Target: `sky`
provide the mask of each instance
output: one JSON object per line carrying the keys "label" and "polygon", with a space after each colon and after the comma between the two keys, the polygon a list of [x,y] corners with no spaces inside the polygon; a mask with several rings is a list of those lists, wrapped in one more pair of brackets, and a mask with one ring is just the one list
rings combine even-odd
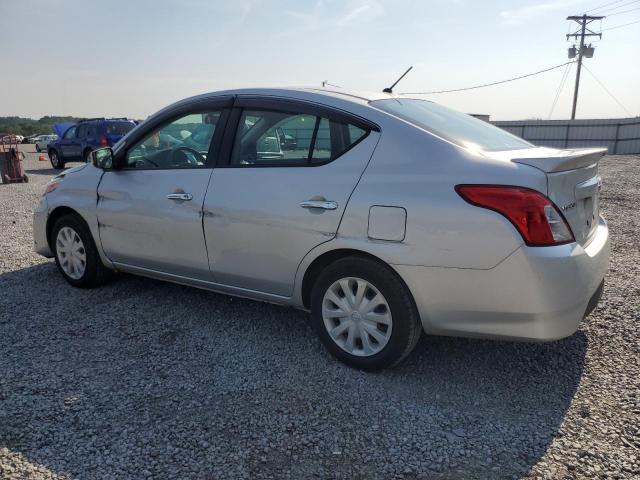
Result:
{"label": "sky", "polygon": [[[393,82],[409,65],[415,67],[394,92],[418,92],[462,88],[501,80],[541,70],[567,61],[568,15],[579,15],[613,0],[387,0],[108,0],[0,0],[0,55],[0,116],[14,115],[36,118],[46,115],[145,117],[174,101],[200,93],[238,87],[277,86],[320,86],[323,80],[347,89],[379,91]],[[577,118],[608,118],[640,115],[640,23],[604,32],[593,57],[584,64],[619,102],[619,106],[587,70],[582,72]],[[490,114],[492,119],[569,118],[576,69],[573,65],[551,117],[551,108],[565,68],[509,83],[463,92],[422,96],[464,112]],[[618,13],[602,21],[603,29],[640,20],[640,0],[623,0],[593,13]]]}

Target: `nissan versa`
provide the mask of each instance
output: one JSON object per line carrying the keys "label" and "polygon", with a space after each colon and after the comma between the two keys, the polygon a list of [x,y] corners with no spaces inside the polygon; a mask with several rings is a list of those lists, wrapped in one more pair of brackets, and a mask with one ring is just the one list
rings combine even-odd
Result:
{"label": "nissan versa", "polygon": [[542,341],[570,336],[599,301],[609,257],[608,227],[600,215],[598,162],[607,150],[599,148],[564,150],[536,147],[489,124],[431,102],[393,95],[314,89],[248,89],[207,94],[180,101],[151,116],[112,147],[94,150],[91,163],[64,171],[50,182],[34,215],[35,251],[55,259],[63,278],[76,287],[97,286],[111,269],[310,310],[314,328],[325,347],[341,361],[362,369],[379,369],[397,364],[412,351],[422,333]]}

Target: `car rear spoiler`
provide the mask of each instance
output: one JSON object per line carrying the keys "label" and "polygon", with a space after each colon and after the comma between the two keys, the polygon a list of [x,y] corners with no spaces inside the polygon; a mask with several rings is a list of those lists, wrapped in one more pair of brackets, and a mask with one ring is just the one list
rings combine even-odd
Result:
{"label": "car rear spoiler", "polygon": [[515,157],[511,159],[512,162],[529,165],[548,173],[572,170],[595,164],[608,152],[607,148],[601,148],[583,148],[559,150],[549,150],[548,154],[535,157],[523,157],[521,158]]}

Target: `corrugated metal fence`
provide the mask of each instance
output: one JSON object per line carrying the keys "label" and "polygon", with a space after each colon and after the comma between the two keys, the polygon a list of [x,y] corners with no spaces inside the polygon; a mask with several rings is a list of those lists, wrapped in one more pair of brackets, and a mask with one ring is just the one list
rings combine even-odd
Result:
{"label": "corrugated metal fence", "polygon": [[546,120],[491,121],[491,123],[520,137],[536,145],[562,148],[599,146],[608,148],[610,154],[627,154],[640,153],[640,117],[633,118],[590,120]]}

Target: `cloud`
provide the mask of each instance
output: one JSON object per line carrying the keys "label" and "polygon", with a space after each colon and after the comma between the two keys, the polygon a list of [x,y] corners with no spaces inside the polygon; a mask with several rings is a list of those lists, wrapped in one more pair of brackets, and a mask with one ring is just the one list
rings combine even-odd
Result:
{"label": "cloud", "polygon": [[377,2],[370,1],[366,2],[355,2],[347,12],[335,20],[335,25],[341,27],[346,27],[352,24],[362,22],[366,22],[380,16],[383,12],[383,7]]}
{"label": "cloud", "polygon": [[291,34],[306,32],[324,29],[328,27],[341,28],[348,28],[360,24],[367,23],[381,16],[384,10],[379,1],[375,0],[352,0],[347,2],[334,0],[332,1],[318,0],[310,10],[298,11],[287,10],[285,14],[295,20],[298,24],[292,29],[287,31],[281,32],[281,36],[287,36]]}
{"label": "cloud", "polygon": [[515,9],[500,12],[500,16],[503,24],[512,25],[518,25],[526,23],[543,14],[565,9],[577,3],[581,3],[581,0],[555,1],[530,5]]}

